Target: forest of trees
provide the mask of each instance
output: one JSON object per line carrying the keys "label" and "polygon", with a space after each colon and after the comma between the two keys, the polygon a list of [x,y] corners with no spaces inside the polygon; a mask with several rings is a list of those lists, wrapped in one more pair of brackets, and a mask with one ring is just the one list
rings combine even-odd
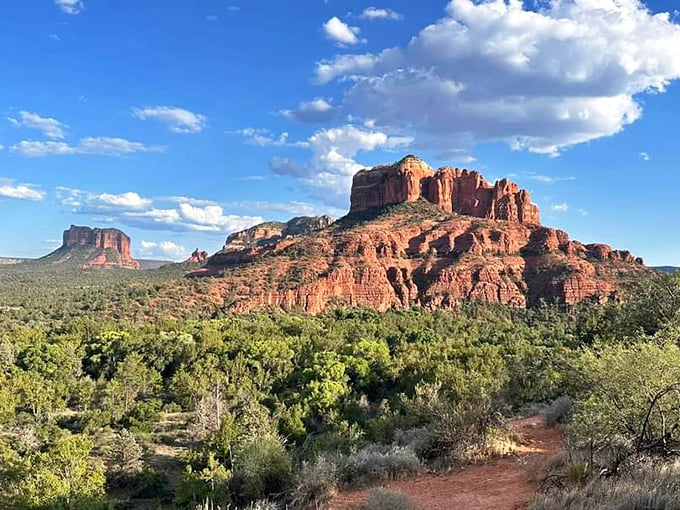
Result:
{"label": "forest of trees", "polygon": [[[564,428],[570,452],[552,465],[547,477],[555,482],[548,497],[536,497],[534,509],[601,508],[587,498],[666,497],[667,476],[680,422],[680,319],[680,277],[660,275],[633,288],[624,304],[584,305],[570,309],[551,304],[528,310],[470,303],[455,312],[335,310],[316,317],[298,313],[260,313],[243,316],[166,308],[152,299],[160,286],[167,285],[168,272],[121,281],[98,272],[79,273],[77,283],[46,273],[26,275],[16,271],[0,274],[0,501],[6,509],[213,508],[321,508],[336,490],[463,464],[494,454],[494,444],[505,435],[504,418],[542,408],[551,423]],[[627,477],[625,493],[603,471]]]}

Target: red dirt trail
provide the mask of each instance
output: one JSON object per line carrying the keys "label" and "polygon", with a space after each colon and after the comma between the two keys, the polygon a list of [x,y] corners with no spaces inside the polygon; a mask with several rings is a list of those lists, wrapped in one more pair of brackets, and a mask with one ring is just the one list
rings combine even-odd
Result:
{"label": "red dirt trail", "polygon": [[[381,486],[400,491],[410,496],[416,503],[419,510],[517,510],[525,508],[535,492],[538,481],[542,475],[543,466],[547,458],[561,450],[563,446],[561,435],[557,430],[546,428],[542,417],[536,416],[514,421],[509,425],[523,436],[522,444],[511,455],[442,475],[424,475],[403,480],[385,483]],[[349,510],[358,503],[364,501],[371,488],[341,493],[332,500],[329,506],[330,510]]]}

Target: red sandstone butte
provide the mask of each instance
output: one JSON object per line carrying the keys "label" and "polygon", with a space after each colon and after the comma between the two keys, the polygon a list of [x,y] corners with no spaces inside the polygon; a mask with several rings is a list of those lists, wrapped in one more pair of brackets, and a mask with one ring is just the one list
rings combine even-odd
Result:
{"label": "red sandstone butte", "polygon": [[525,224],[540,224],[540,217],[538,207],[532,203],[528,192],[506,179],[501,180],[492,185],[485,180],[478,172],[445,167],[435,171],[424,162],[415,156],[408,156],[394,164],[362,170],[355,175],[352,188],[350,213],[355,213],[376,207],[407,202],[413,202],[423,198],[436,205],[446,212],[453,212],[458,214],[491,219],[514,221]]}
{"label": "red sandstone butte", "polygon": [[[114,228],[103,229],[72,225],[63,234],[63,243],[60,251],[72,247],[81,246],[102,251],[95,254],[82,266],[88,268],[105,268],[118,267],[139,269],[140,265],[138,261],[132,258],[130,249],[131,239],[123,232]],[[113,251],[112,255],[107,250]]]}

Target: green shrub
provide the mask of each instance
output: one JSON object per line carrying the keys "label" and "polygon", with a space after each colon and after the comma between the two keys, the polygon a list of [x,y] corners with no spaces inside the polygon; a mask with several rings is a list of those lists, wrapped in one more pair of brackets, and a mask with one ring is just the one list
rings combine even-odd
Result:
{"label": "green shrub", "polygon": [[155,424],[160,420],[161,414],[160,410],[162,406],[162,402],[156,398],[145,402],[139,402],[126,414],[122,420],[122,425],[134,432],[144,432],[148,433],[152,431]]}
{"label": "green shrub", "polygon": [[246,502],[254,501],[281,494],[291,487],[292,479],[292,460],[280,438],[273,436],[268,436],[253,441],[240,448],[235,454],[234,463],[235,472],[231,483],[232,489],[239,499]]}
{"label": "green shrub", "polygon": [[169,496],[168,478],[166,474],[149,469],[145,469],[135,474],[131,479],[130,484],[132,491],[132,497],[145,499],[154,498],[161,498]]}
{"label": "green shrub", "polygon": [[357,510],[416,510],[416,505],[410,497],[402,493],[389,489],[379,488],[371,490],[367,500],[359,505]]}

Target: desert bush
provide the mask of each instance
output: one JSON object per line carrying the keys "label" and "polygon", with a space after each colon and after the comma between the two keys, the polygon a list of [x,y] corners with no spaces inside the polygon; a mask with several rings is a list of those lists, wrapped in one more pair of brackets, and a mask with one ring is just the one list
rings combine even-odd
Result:
{"label": "desert bush", "polygon": [[416,510],[417,507],[411,498],[404,494],[390,489],[379,488],[371,490],[368,499],[357,507],[357,510]]}
{"label": "desert bush", "polygon": [[293,508],[301,510],[309,509],[314,510],[320,508],[334,496],[337,491],[338,479],[337,467],[333,460],[324,456],[316,458],[313,462],[304,462],[301,467],[296,477],[296,484],[291,495],[291,503]]}
{"label": "desert bush", "polygon": [[545,419],[545,422],[548,427],[554,427],[560,424],[566,423],[572,416],[574,409],[573,401],[567,396],[561,396],[553,401],[548,408],[545,409],[542,413]]}
{"label": "desert bush", "polygon": [[409,448],[419,457],[423,457],[432,447],[436,439],[435,433],[427,427],[422,427],[405,430],[395,430],[393,443],[395,446]]}
{"label": "desert bush", "polygon": [[169,496],[168,478],[166,474],[149,469],[144,469],[131,477],[130,484],[132,491],[132,497],[145,499],[150,498],[161,498],[165,496]]}
{"label": "desert bush", "polygon": [[231,481],[232,489],[239,499],[246,502],[260,500],[270,496],[279,496],[289,489],[292,482],[292,460],[286,449],[282,440],[274,435],[255,440],[243,446],[237,450],[234,460],[234,476]]}
{"label": "desert bush", "polygon": [[124,426],[135,432],[152,432],[154,425],[161,419],[161,412],[162,402],[157,399],[153,399],[143,402],[139,402],[125,415],[121,421]]}
{"label": "desert bush", "polygon": [[418,456],[409,448],[390,446],[371,445],[352,455],[336,457],[338,480],[341,486],[350,487],[361,487],[378,481],[399,479],[411,475],[423,472],[425,468]]}
{"label": "desert bush", "polygon": [[[579,362],[579,367],[582,389],[575,403],[574,415],[567,429],[569,439],[575,448],[588,448],[592,450],[611,449],[614,442],[623,444],[635,441],[642,432],[641,428],[650,405],[650,399],[659,392],[680,381],[680,348],[673,344],[660,345],[649,343],[633,345],[611,345],[598,349],[585,350]],[[680,393],[680,387],[659,401],[650,417],[647,433],[657,438],[673,431],[665,425],[680,422],[680,406],[677,398]]]}
{"label": "desert bush", "polygon": [[490,429],[500,425],[500,418],[495,411],[494,398],[482,391],[477,398],[458,400],[450,399],[442,390],[442,384],[438,382],[431,384],[420,384],[415,387],[416,394],[414,398],[404,402],[405,408],[419,418],[432,432],[434,438],[431,447],[427,450],[428,459],[448,463],[463,463],[484,456]]}
{"label": "desert bush", "polygon": [[535,498],[530,506],[530,510],[680,510],[680,462],[665,463],[647,459],[634,465],[619,478],[595,478],[589,483],[579,486],[570,486],[560,491],[553,491]]}

